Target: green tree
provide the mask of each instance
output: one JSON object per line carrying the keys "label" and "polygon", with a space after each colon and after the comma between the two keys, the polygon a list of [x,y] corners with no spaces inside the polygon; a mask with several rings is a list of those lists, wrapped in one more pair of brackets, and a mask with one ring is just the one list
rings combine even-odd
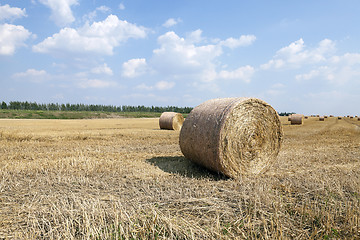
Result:
{"label": "green tree", "polygon": [[7,105],[6,102],[2,101],[1,108],[2,109],[7,109]]}

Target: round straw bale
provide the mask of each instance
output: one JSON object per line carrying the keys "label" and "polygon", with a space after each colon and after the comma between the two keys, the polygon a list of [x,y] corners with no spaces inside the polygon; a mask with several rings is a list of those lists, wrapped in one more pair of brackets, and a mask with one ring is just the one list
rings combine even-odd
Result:
{"label": "round straw bale", "polygon": [[324,116],[320,116],[319,119],[319,121],[324,121],[325,120]]}
{"label": "round straw bale", "polygon": [[184,121],[184,116],[183,118],[182,114],[174,112],[163,112],[160,117],[159,119],[159,123],[160,129],[176,130],[180,130],[182,126]]}
{"label": "round straw bale", "polygon": [[303,124],[303,117],[305,117],[301,114],[292,114],[291,119],[291,125],[299,125]]}
{"label": "round straw bale", "polygon": [[360,121],[360,117],[358,117],[358,121]]}
{"label": "round straw bale", "polygon": [[338,116],[338,119],[342,119],[342,117],[340,116]]}
{"label": "round straw bale", "polygon": [[291,121],[291,115],[288,115],[288,121]]}
{"label": "round straw bale", "polygon": [[229,177],[235,178],[245,174],[257,174],[263,172],[275,159],[279,152],[283,136],[282,126],[278,114],[270,105],[263,101],[255,98],[222,98],[209,100],[194,108],[187,117],[181,130],[179,142],[181,150],[185,157],[196,163],[216,172],[220,172]]}

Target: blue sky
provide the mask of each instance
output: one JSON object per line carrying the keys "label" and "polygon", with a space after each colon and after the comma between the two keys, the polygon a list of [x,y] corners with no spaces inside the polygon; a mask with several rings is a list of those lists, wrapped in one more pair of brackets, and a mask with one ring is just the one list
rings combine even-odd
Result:
{"label": "blue sky", "polygon": [[18,0],[0,1],[0,101],[29,101],[41,103],[75,103],[117,105],[195,106],[210,98],[243,96],[260,98],[268,102],[279,112],[290,111],[307,114],[360,115],[359,101],[360,95],[360,13],[360,1],[341,0],[295,1],[247,1],[183,0],[173,1],[125,0],[121,1],[109,0]]}

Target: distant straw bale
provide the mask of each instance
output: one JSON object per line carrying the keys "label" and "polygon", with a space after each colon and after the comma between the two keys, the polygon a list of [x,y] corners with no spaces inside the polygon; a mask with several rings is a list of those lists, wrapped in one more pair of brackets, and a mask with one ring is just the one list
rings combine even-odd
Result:
{"label": "distant straw bale", "polygon": [[179,141],[181,150],[185,157],[196,163],[216,172],[220,172],[229,177],[236,178],[245,174],[258,174],[266,170],[276,158],[279,152],[283,136],[282,126],[277,112],[268,104],[260,99],[252,98],[224,98],[208,100],[193,109],[186,119],[181,130]]}
{"label": "distant straw bale", "polygon": [[340,116],[338,116],[338,119],[342,119],[342,117]]}
{"label": "distant straw bale", "polygon": [[163,112],[160,117],[159,119],[159,123],[160,129],[176,130],[180,130],[182,126],[184,121],[184,116],[183,118],[182,114],[174,112]]}
{"label": "distant straw bale", "polygon": [[319,119],[319,121],[324,121],[325,120],[324,116],[320,116]]}
{"label": "distant straw bale", "polygon": [[291,121],[291,115],[292,114],[288,115],[288,121]]}
{"label": "distant straw bale", "polygon": [[292,114],[291,119],[291,125],[302,125],[303,123],[303,121],[304,115],[300,114]]}

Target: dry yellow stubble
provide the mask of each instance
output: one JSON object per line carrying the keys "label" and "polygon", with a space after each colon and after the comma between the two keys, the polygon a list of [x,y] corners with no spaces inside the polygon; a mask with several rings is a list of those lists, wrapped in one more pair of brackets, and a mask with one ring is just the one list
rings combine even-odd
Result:
{"label": "dry yellow stubble", "polygon": [[179,131],[159,131],[158,119],[50,120],[0,120],[0,238],[9,239],[205,239],[293,239],[316,239],[333,238],[345,239],[360,238],[360,197],[360,125],[357,121],[345,118],[339,122],[335,117],[319,123],[318,118],[310,118],[300,128],[291,126],[286,117],[280,117],[284,132],[284,140],[277,159],[265,173],[256,176],[244,177],[234,180],[208,171],[183,157],[179,147]]}

